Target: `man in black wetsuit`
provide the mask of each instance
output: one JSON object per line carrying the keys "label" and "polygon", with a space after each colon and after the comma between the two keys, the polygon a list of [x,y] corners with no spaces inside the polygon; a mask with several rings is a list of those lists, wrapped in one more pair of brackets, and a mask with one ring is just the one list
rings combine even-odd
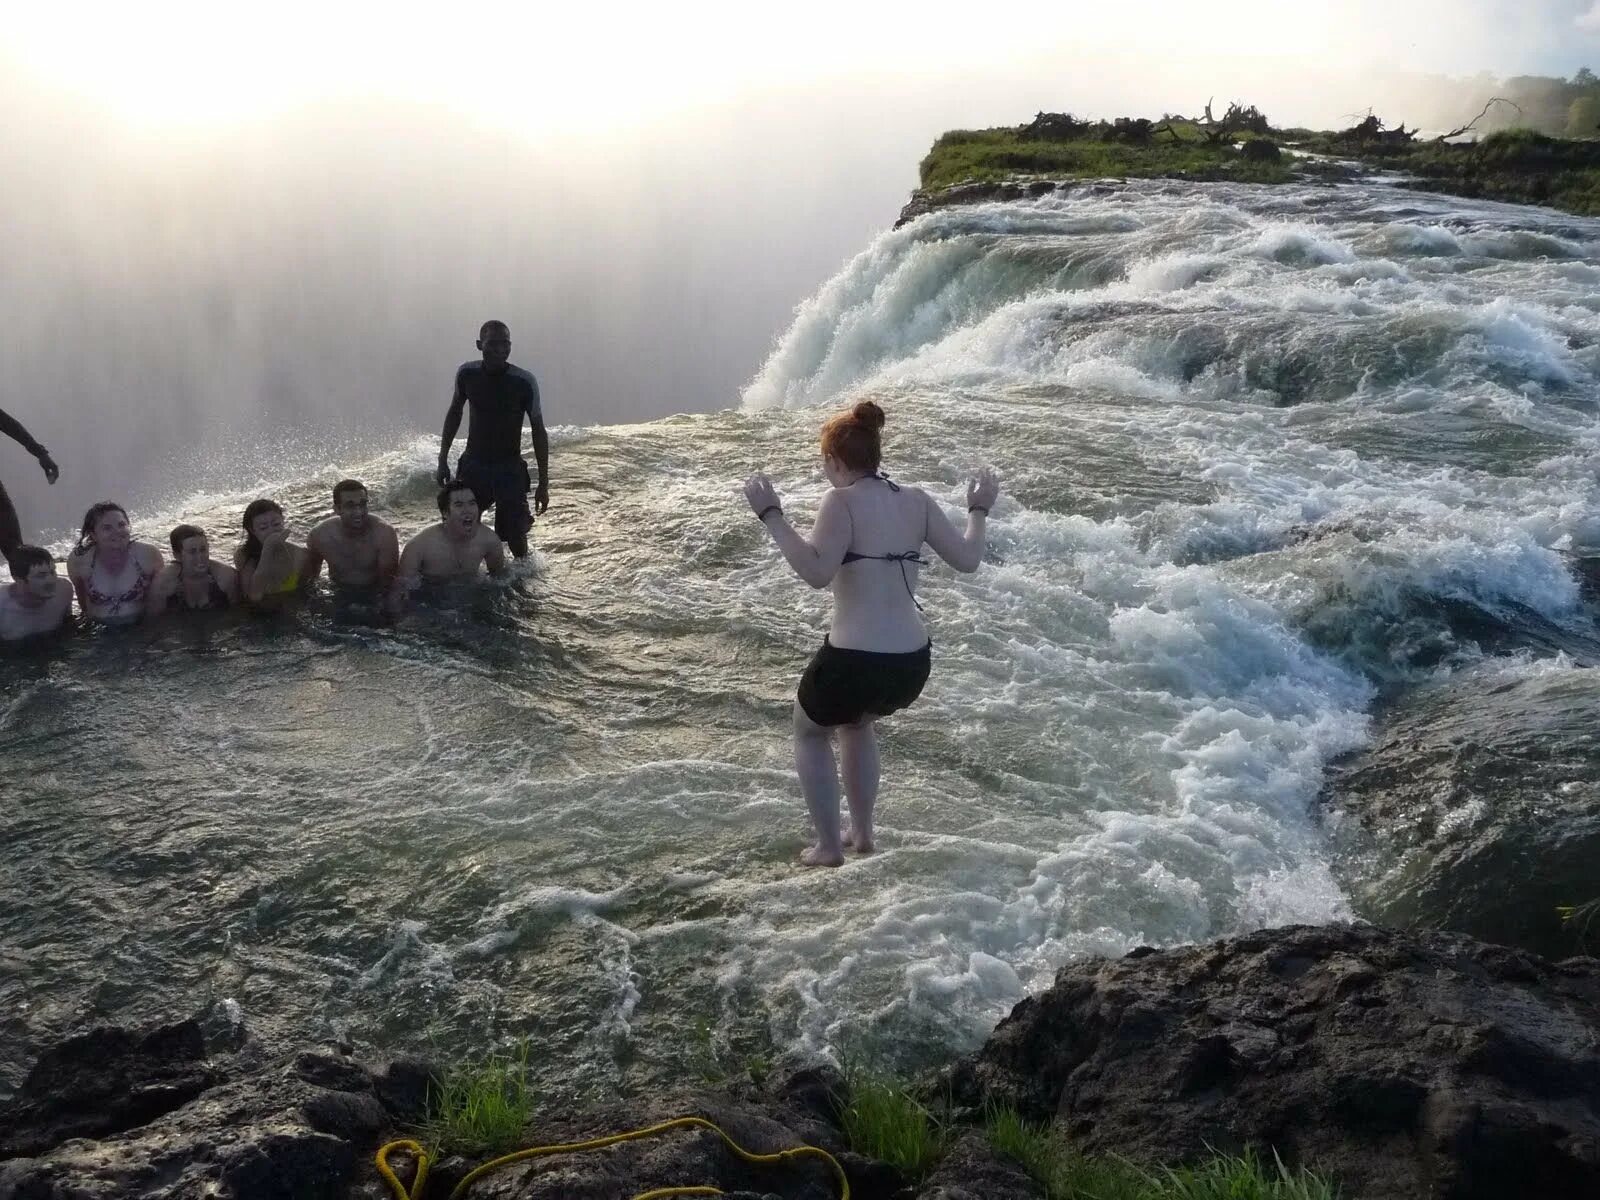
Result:
{"label": "man in black wetsuit", "polygon": [[494,506],[494,531],[519,559],[528,554],[528,533],[533,521],[528,502],[530,482],[527,465],[520,455],[523,418],[529,422],[538,471],[538,483],[532,494],[540,515],[548,509],[548,440],[542,417],[538,385],[532,373],[508,363],[511,344],[507,325],[497,320],[483,324],[476,344],[483,359],[462,364],[456,375],[453,397],[444,423],[437,475],[441,487],[451,479],[448,457],[466,406],[471,412],[466,447],[457,464],[456,477],[472,489],[482,512]]}
{"label": "man in black wetsuit", "polygon": [[[17,420],[0,409],[0,431],[18,442],[36,457],[49,483],[54,485],[59,475],[58,468],[44,447],[37,442]],[[9,562],[12,556],[24,543],[17,514],[2,484],[0,484],[0,554]]]}

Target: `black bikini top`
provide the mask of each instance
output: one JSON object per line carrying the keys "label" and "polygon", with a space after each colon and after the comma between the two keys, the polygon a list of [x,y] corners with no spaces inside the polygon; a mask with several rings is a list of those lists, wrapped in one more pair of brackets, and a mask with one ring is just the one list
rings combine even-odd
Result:
{"label": "black bikini top", "polygon": [[[842,563],[865,560],[886,561],[900,563],[903,582],[909,595],[919,612],[923,610],[912,589],[905,567],[906,562],[925,566],[930,564],[921,556],[920,548],[908,552],[871,555],[848,551],[843,555]],[[887,484],[890,490],[897,493],[902,489],[882,472],[878,472],[866,477],[878,479]]]}

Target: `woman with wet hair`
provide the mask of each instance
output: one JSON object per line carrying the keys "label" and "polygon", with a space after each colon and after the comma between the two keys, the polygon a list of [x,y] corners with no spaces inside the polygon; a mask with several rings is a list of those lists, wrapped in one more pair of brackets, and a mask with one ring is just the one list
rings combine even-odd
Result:
{"label": "woman with wet hair", "polygon": [[271,603],[296,593],[311,583],[312,559],[305,548],[288,541],[284,511],[274,500],[262,498],[251,502],[244,511],[242,523],[246,539],[235,555],[241,593],[251,604]]}
{"label": "woman with wet hair", "polygon": [[195,525],[183,524],[173,529],[168,537],[174,560],[162,570],[152,589],[147,615],[152,620],[168,613],[223,610],[237,603],[240,597],[238,572],[234,568],[211,560],[208,539],[204,530]]}
{"label": "woman with wet hair", "polygon": [[[745,484],[745,496],[795,573],[814,588],[831,587],[835,603],[830,630],[800,680],[794,712],[796,770],[816,831],[817,843],[800,856],[805,865],[840,866],[846,846],[865,854],[874,849],[873,820],[880,770],[875,721],[916,701],[930,673],[931,642],[914,594],[925,543],[960,573],[975,572],[984,554],[986,518],[1000,491],[994,472],[984,467],[967,484],[968,515],[964,531],[958,532],[938,503],[918,488],[896,485],[880,468],[884,410],[869,400],[825,422],[821,435],[822,468],[830,484],[809,535],[803,536],[788,523],[774,487],[764,474],[753,475]],[[839,809],[840,783],[831,741],[835,731],[852,826],[841,835]]]}
{"label": "woman with wet hair", "polygon": [[86,618],[107,623],[133,623],[145,614],[150,589],[164,562],[158,547],[133,540],[127,512],[120,504],[108,501],[95,504],[86,513],[76,547],[67,559],[67,573],[78,595],[81,610]]}

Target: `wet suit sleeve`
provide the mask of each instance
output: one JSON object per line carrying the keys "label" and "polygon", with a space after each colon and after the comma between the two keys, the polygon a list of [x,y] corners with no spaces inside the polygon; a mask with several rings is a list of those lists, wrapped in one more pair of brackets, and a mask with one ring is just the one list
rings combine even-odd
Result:
{"label": "wet suit sleeve", "polygon": [[0,409],[0,431],[14,439],[37,458],[45,452],[45,448],[35,440],[19,422],[4,411]]}

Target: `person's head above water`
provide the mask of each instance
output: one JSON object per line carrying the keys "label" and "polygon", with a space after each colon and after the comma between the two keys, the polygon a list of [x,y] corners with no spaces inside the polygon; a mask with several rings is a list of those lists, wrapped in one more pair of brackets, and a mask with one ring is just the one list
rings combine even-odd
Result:
{"label": "person's head above water", "polygon": [[825,470],[837,487],[865,474],[877,473],[881,460],[881,443],[880,432],[885,422],[885,414],[877,404],[871,401],[862,401],[847,412],[837,414],[824,423],[821,432],[821,447]]}
{"label": "person's head above water", "polygon": [[264,539],[272,534],[283,530],[285,523],[282,507],[271,499],[263,498],[251,502],[244,511],[242,525],[246,536],[242,556],[245,561],[259,563]]}
{"label": "person's head above water", "polygon": [[473,489],[461,481],[453,481],[440,489],[437,498],[442,523],[448,531],[465,532],[478,522],[480,510]]}
{"label": "person's head above water", "polygon": [[103,501],[92,506],[85,514],[75,552],[82,552],[91,546],[98,550],[114,552],[126,549],[131,542],[131,526],[125,509],[115,502]]}
{"label": "person's head above water", "polygon": [[202,528],[191,524],[183,524],[174,528],[168,536],[174,560],[179,563],[181,574],[193,575],[205,572],[210,565],[208,537]]}
{"label": "person's head above water", "polygon": [[37,546],[23,545],[17,549],[10,559],[10,571],[13,579],[35,600],[46,600],[52,594],[57,576],[55,561],[49,551]]}
{"label": "person's head above water", "polygon": [[344,479],[333,487],[333,508],[345,530],[353,534],[361,533],[366,527],[368,519],[368,494],[365,485],[353,479]]}
{"label": "person's head above water", "polygon": [[503,368],[508,363],[511,346],[509,328],[503,321],[489,320],[482,325],[476,345],[482,355],[485,367],[491,369]]}

